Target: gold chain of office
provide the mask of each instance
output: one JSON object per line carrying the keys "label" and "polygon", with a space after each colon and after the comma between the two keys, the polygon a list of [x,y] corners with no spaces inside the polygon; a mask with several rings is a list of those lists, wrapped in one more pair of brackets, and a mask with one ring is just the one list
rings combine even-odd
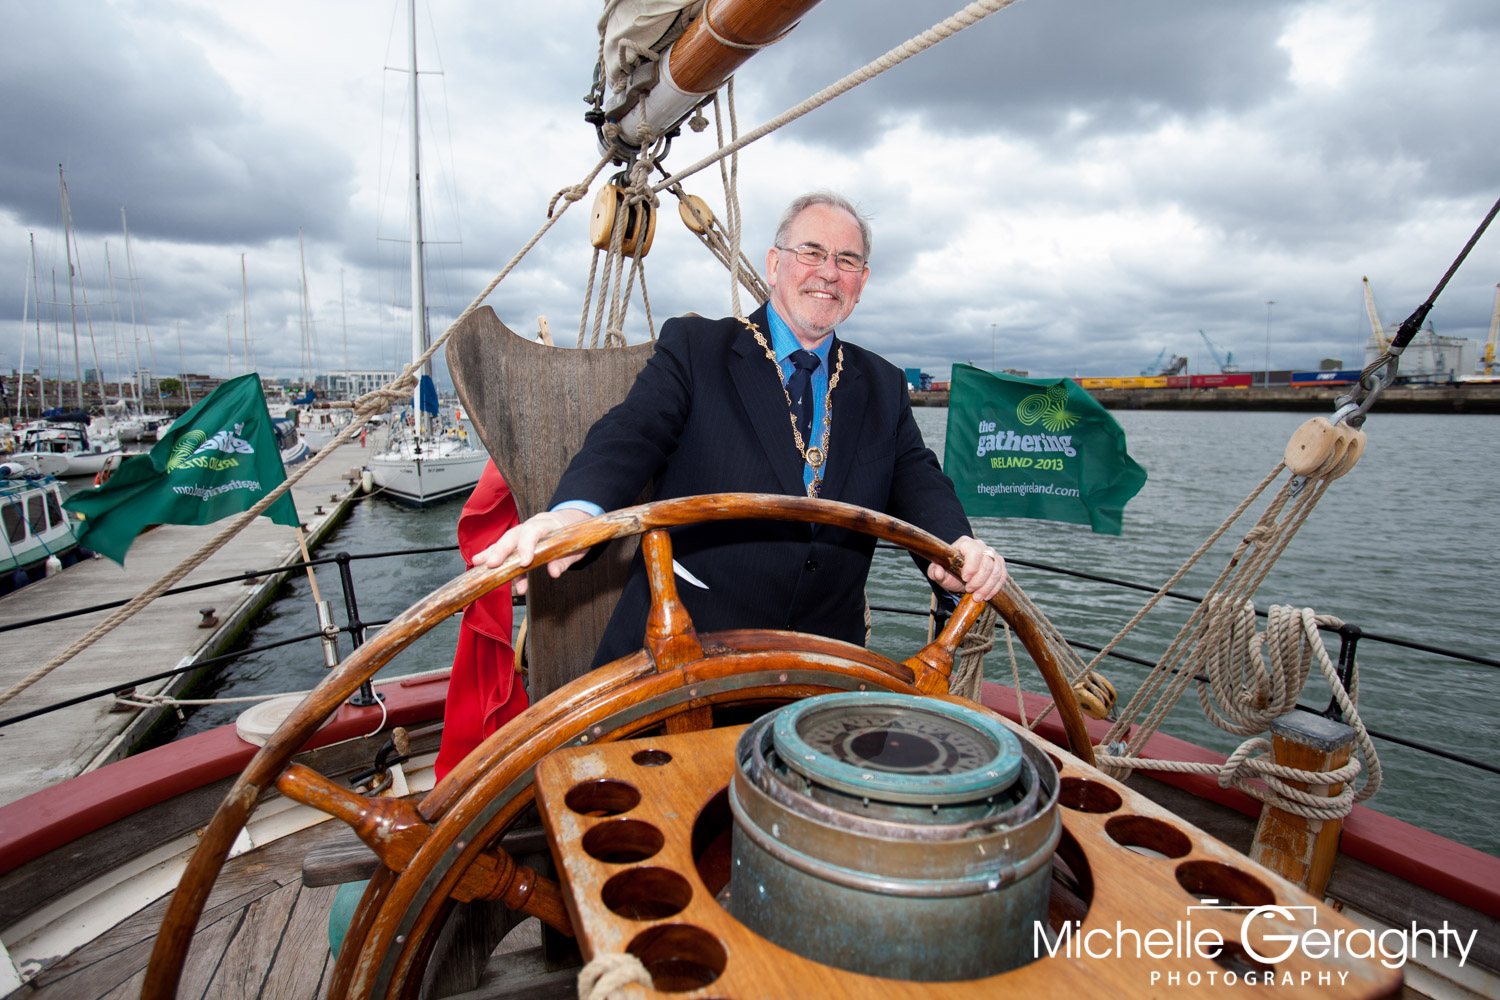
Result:
{"label": "gold chain of office", "polygon": [[832,394],[839,381],[844,361],[842,343],[838,348],[835,369],[830,378],[823,406],[823,429],[820,447],[809,447],[804,440],[798,426],[781,367],[772,349],[756,324],[741,316],[740,321],[750,330],[777,372],[777,383],[782,389],[788,408],[788,414],[795,445],[804,462],[814,468],[813,481],[807,488],[807,495],[812,498],[818,497],[823,477],[823,470],[830,441],[832,418]]}

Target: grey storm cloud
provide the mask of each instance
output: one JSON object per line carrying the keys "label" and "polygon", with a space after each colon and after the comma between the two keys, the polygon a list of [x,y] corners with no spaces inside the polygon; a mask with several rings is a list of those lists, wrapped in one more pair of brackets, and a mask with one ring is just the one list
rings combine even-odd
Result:
{"label": "grey storm cloud", "polygon": [[171,24],[153,21],[149,9],[90,3],[85,11],[70,3],[46,4],[6,3],[7,35],[26,44],[12,44],[0,66],[0,90],[11,96],[0,104],[0,131],[25,140],[0,144],[0,203],[28,227],[53,225],[58,213],[57,170],[60,160],[67,170],[73,220],[82,233],[118,232],[121,203],[128,205],[141,235],[188,241],[230,240],[254,243],[302,225],[314,231],[332,230],[350,193],[343,154],[314,133],[290,134],[251,115],[231,87]]}
{"label": "grey storm cloud", "polygon": [[[944,372],[951,361],[996,362],[1050,374],[1137,372],[1163,349],[1203,359],[1199,328],[1242,361],[1264,360],[1268,300],[1273,300],[1273,362],[1298,368],[1329,355],[1353,361],[1367,332],[1358,277],[1369,273],[1388,321],[1400,319],[1425,296],[1497,194],[1491,123],[1500,117],[1500,6],[1488,0],[1422,3],[1288,0],[1022,0],[745,151],[739,164],[747,256],[759,267],[780,204],[808,187],[838,187],[875,216],[876,270],[849,333],[894,361]],[[127,204],[153,330],[183,328],[187,367],[219,371],[240,329],[239,253],[248,251],[251,329],[268,374],[296,374],[304,363],[297,228],[306,231],[309,296],[322,366],[342,366],[345,313],[352,365],[392,366],[406,355],[403,79],[405,60],[403,4],[268,6],[251,22],[239,8],[187,8],[169,0],[41,4],[0,1],[7,37],[27,39],[1,62],[0,230],[15,280],[0,283],[0,331],[18,330],[27,230],[36,230],[44,285],[57,260],[57,163],[65,162],[92,300],[103,292],[101,239],[117,240],[120,204]],[[440,331],[543,221],[548,199],[583,176],[597,156],[583,101],[595,56],[598,0],[527,4],[432,0],[418,12],[426,78],[424,127],[432,329]],[[824,0],[785,41],[757,55],[737,77],[742,132],[954,12],[960,0]],[[584,200],[489,299],[508,325],[528,333],[543,314],[562,343],[576,336],[591,257]],[[677,225],[674,200],[664,196],[662,227],[647,267],[653,316],[727,312],[727,277]],[[1438,303],[1438,330],[1483,338],[1500,272],[1500,234],[1490,234]],[[707,152],[711,131],[679,138],[667,166],[678,169]],[[722,209],[719,170],[709,168],[687,185]],[[646,336],[638,294],[627,327],[632,341]],[[1332,83],[1298,79],[1326,69]]]}

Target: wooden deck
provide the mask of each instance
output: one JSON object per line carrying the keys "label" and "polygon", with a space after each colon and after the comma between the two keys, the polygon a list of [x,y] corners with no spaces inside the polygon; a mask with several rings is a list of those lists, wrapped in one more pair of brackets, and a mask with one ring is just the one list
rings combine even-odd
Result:
{"label": "wooden deck", "polygon": [[[324,997],[334,961],[328,946],[328,920],[338,886],[305,887],[301,876],[302,859],[312,848],[350,836],[342,823],[329,821],[229,861],[209,898],[184,969],[177,996],[194,1000],[313,1000]],[[163,898],[137,912],[11,994],[9,1000],[122,1000],[139,997],[155,937],[169,899]],[[542,953],[540,928],[534,917],[522,923],[499,945],[476,989],[452,995],[455,1000],[561,1000],[575,996],[577,968],[551,969]]]}

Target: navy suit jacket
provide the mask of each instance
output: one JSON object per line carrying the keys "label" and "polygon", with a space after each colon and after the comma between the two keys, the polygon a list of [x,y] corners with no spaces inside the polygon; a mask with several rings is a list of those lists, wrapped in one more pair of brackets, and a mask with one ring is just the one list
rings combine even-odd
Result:
{"label": "navy suit jacket", "polygon": [[[803,461],[794,444],[780,372],[741,321],[680,317],[664,324],[654,353],[624,401],[597,421],[560,481],[551,504],[581,498],[610,511],[633,504],[651,479],[654,499],[724,492],[777,493],[804,496]],[[736,628],[798,629],[863,645],[864,585],[876,539],[847,529],[770,521],[733,521],[671,528],[674,558],[708,589],[678,578],[678,591],[699,632]],[[832,393],[832,425],[822,497],[889,513],[951,542],[971,530],[954,490],[914,423],[903,373],[878,355],[838,339],[830,352],[830,366],[843,348],[844,368]],[[595,659],[595,667],[642,648],[650,594],[639,552]],[[764,306],[750,317],[769,341],[769,324]]]}

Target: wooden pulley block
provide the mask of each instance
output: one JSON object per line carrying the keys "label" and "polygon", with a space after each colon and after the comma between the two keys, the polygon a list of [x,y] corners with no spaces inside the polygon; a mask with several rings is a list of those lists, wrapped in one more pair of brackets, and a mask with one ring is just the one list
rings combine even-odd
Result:
{"label": "wooden pulley block", "polygon": [[1108,718],[1115,706],[1117,699],[1117,691],[1108,679],[1095,671],[1091,671],[1072,685],[1073,690],[1081,710],[1093,718],[1102,720]]}
{"label": "wooden pulley block", "polygon": [[697,234],[705,234],[714,220],[714,215],[706,202],[700,197],[690,194],[679,201],[678,207],[680,216],[684,224],[692,231]]}
{"label": "wooden pulley block", "polygon": [[1341,477],[1351,471],[1361,456],[1365,448],[1366,440],[1364,432],[1360,429],[1341,427],[1347,437],[1347,447],[1337,466],[1327,473],[1327,478],[1331,480]]}
{"label": "wooden pulley block", "polygon": [[605,184],[596,198],[590,224],[590,242],[595,249],[609,250],[615,226],[622,223],[625,227],[621,248],[621,253],[631,257],[644,257],[652,245],[656,223],[656,212],[654,206],[644,200],[622,211],[625,201],[625,189],[619,185]]}
{"label": "wooden pulley block", "polygon": [[1325,417],[1315,417],[1305,422],[1290,438],[1284,453],[1284,460],[1288,469],[1297,475],[1313,475],[1333,457],[1340,444],[1340,437]]}

